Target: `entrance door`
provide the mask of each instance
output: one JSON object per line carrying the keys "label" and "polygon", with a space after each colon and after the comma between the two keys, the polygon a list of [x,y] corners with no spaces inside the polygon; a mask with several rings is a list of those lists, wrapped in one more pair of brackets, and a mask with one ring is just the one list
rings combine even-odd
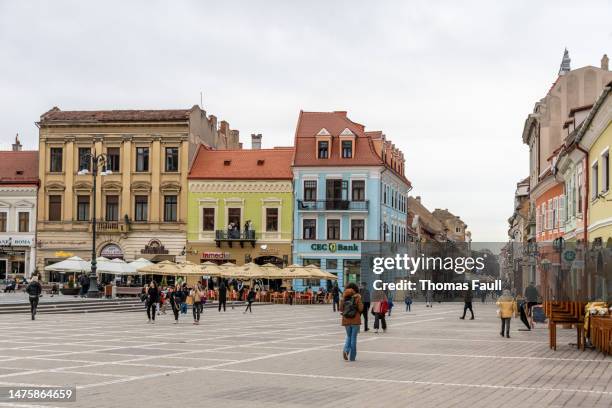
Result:
{"label": "entrance door", "polygon": [[0,261],[0,281],[2,280],[6,280],[7,278],[7,260],[3,259],[1,260]]}

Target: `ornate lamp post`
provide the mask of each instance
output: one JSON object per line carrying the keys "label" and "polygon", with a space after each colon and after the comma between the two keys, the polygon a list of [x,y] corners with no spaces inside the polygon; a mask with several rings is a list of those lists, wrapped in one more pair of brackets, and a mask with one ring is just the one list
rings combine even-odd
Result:
{"label": "ornate lamp post", "polygon": [[[107,172],[106,165],[107,159],[105,154],[96,155],[95,149],[93,153],[89,153],[79,158],[84,162],[90,164],[91,172],[93,179],[93,194],[92,203],[93,207],[92,216],[92,243],[91,266],[91,271],[89,277],[89,287],[87,297],[98,297],[99,293],[97,283],[97,275],[96,232],[96,203],[97,181],[98,170],[101,168],[100,175],[103,176],[113,173],[109,170]],[[80,170],[77,174],[82,175],[86,175],[90,173],[89,169],[85,168]]]}

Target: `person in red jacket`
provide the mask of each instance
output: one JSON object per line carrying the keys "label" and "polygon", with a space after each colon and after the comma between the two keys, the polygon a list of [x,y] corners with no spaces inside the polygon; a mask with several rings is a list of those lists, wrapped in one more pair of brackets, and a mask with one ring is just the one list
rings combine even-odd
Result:
{"label": "person in red jacket", "polygon": [[372,312],[375,317],[374,324],[375,333],[378,333],[380,325],[382,327],[383,332],[386,332],[387,326],[385,317],[388,310],[388,303],[385,297],[382,300],[375,302],[372,308]]}

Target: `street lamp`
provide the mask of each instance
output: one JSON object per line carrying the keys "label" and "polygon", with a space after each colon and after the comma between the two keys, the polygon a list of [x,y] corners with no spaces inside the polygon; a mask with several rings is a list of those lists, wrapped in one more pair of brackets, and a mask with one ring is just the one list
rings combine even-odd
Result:
{"label": "street lamp", "polygon": [[[93,177],[93,185],[92,189],[93,193],[92,206],[93,204],[92,221],[92,243],[91,266],[91,270],[89,278],[89,288],[86,296],[92,298],[99,296],[97,281],[96,228],[96,201],[97,181],[98,169],[101,169],[100,174],[102,176],[112,174],[112,171],[106,169],[106,165],[107,159],[105,154],[96,155],[95,149],[93,153],[87,153],[79,159],[86,163],[89,162],[91,169],[91,173]],[[85,168],[78,171],[77,175],[86,175],[90,173],[89,168]]]}

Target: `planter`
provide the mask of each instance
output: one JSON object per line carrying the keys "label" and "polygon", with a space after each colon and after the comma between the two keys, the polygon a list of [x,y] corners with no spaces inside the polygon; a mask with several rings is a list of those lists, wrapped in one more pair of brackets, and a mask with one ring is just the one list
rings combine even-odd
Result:
{"label": "planter", "polygon": [[67,296],[75,296],[79,295],[80,289],[81,288],[64,288],[60,289],[61,294]]}

